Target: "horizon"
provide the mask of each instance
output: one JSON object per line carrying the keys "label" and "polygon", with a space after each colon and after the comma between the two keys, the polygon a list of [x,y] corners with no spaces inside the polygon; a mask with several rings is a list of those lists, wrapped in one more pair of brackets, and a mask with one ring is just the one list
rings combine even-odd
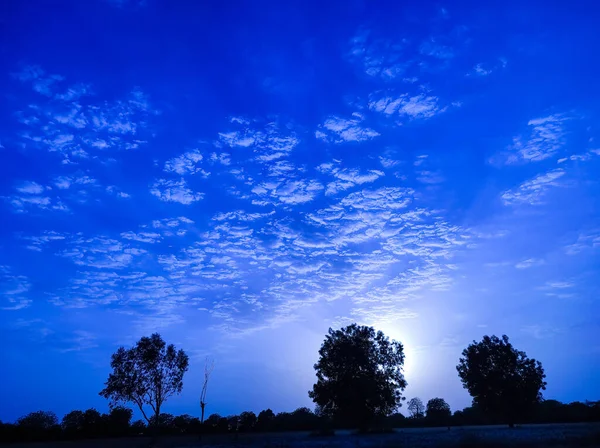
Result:
{"label": "horizon", "polygon": [[31,411],[48,410],[61,416],[75,409],[108,410],[108,402],[98,395],[109,373],[111,353],[155,332],[191,356],[182,394],[166,401],[164,413],[198,415],[205,356],[215,359],[215,368],[208,389],[206,415],[315,408],[307,394],[316,379],[313,367],[327,330],[354,323],[371,326],[405,345],[406,399],[443,397],[455,412],[472,403],[455,370],[462,350],[485,335],[508,335],[513,345],[544,364],[548,385],[543,397],[568,402],[600,399],[599,285],[600,271],[600,152],[598,121],[600,87],[595,79],[600,65],[592,53],[600,42],[593,5],[507,2],[378,6],[361,1],[320,4],[313,2],[170,3],[159,0],[62,1],[6,2],[3,13],[0,126],[0,336],[6,345],[0,353],[0,421],[13,421]]}

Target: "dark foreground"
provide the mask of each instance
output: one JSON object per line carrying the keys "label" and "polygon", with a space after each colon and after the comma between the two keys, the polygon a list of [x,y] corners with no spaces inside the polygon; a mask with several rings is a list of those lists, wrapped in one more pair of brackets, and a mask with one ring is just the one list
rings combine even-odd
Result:
{"label": "dark foreground", "polygon": [[535,448],[542,447],[574,447],[583,446],[600,448],[600,423],[593,424],[557,424],[525,425],[512,429],[502,426],[492,426],[437,428],[418,428],[398,429],[392,433],[372,435],[356,435],[349,431],[337,431],[335,436],[327,437],[312,436],[305,432],[248,434],[204,436],[202,440],[195,436],[167,436],[154,441],[147,437],[142,437],[63,442],[20,444],[7,445],[12,448],[22,447],[36,448],[149,448],[153,446],[157,448],[179,448],[194,447],[215,448],[219,447],[288,448],[387,448],[451,447],[464,448],[489,447],[493,448],[510,447]]}

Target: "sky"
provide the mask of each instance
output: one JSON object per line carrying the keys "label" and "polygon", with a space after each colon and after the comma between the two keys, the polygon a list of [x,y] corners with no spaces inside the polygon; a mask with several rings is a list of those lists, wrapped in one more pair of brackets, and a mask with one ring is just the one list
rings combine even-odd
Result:
{"label": "sky", "polygon": [[600,154],[597,5],[591,2],[432,2],[306,1],[170,2],[158,0],[22,1],[2,1],[0,24],[0,420],[9,422],[30,411],[51,410],[60,416],[74,409],[108,410],[107,401],[97,395],[109,373],[110,355],[121,345],[130,346],[142,336],[157,332],[191,356],[182,394],[167,401],[164,412],[198,414],[205,356],[216,363],[207,396],[207,413],[229,414],[270,408],[277,412],[313,405],[307,394],[315,380],[313,367],[326,332],[353,322],[373,326],[405,345],[406,398],[444,397],[455,411],[471,404],[455,370],[462,349],[485,334],[508,335],[516,347],[544,363],[548,385],[544,397],[567,401],[600,399],[600,301]]}

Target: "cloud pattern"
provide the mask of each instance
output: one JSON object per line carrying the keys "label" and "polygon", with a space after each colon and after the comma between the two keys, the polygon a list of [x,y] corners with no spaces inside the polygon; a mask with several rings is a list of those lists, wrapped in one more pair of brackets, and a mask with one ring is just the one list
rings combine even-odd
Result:
{"label": "cloud pattern", "polygon": [[[484,56],[468,43],[477,38],[469,27],[450,22],[445,12],[429,19],[425,32],[404,35],[362,25],[344,38],[338,56],[342,68],[356,77],[343,98],[329,97],[329,106],[310,118],[289,110],[223,114],[204,126],[188,126],[181,136],[169,137],[169,124],[178,130],[185,126],[175,101],[169,102],[141,78],[137,84],[121,81],[118,92],[84,76],[56,74],[45,66],[16,64],[10,75],[12,129],[3,132],[0,153],[15,169],[5,172],[0,195],[4,225],[0,273],[1,313],[11,330],[55,345],[62,354],[88,352],[159,329],[180,339],[198,323],[213,341],[243,341],[259,334],[317,320],[317,328],[357,321],[389,330],[394,337],[407,336],[394,328],[413,328],[413,336],[426,338],[426,350],[448,349],[466,341],[482,328],[499,326],[492,314],[511,311],[524,291],[546,300],[584,300],[592,294],[600,245],[595,177],[600,161],[593,128],[584,113],[547,106],[503,122],[483,136],[476,118],[489,104],[467,92],[480,88],[482,98],[488,93],[482,83],[510,83],[510,61],[504,52]],[[570,322],[525,312],[508,325],[533,344],[563,334]],[[82,320],[62,326],[56,315],[115,320],[110,333]],[[426,337],[423,329],[435,308],[447,317]],[[112,1],[113,10],[146,8],[151,6]],[[571,312],[571,322],[584,317]]]}

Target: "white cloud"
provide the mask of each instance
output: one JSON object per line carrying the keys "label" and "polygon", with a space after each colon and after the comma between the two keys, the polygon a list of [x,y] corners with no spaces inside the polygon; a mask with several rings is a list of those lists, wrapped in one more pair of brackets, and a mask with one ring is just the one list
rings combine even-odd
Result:
{"label": "white cloud", "polygon": [[478,76],[486,76],[490,75],[493,71],[492,69],[486,68],[485,68],[483,64],[479,63],[475,65],[473,69],[473,73]]}
{"label": "white cloud", "polygon": [[447,107],[440,107],[438,97],[423,93],[411,96],[408,94],[403,94],[397,97],[387,96],[379,97],[376,95],[372,95],[369,102],[369,109],[388,115],[398,114],[402,116],[407,116],[414,119],[423,118],[430,118],[447,110]]}
{"label": "white cloud", "polygon": [[108,269],[121,269],[130,265],[136,255],[140,253],[131,249],[119,241],[114,239],[102,236],[87,238],[80,235],[75,235],[67,240],[68,247],[57,254],[69,259],[77,265]]}
{"label": "white cloud", "polygon": [[491,163],[511,164],[543,161],[556,155],[562,148],[565,142],[566,128],[566,123],[570,118],[561,114],[548,115],[550,116],[530,120],[527,125],[531,127],[530,136],[526,138],[520,135],[513,138],[513,144],[508,147],[506,151],[502,152],[490,159]]}
{"label": "white cloud", "polygon": [[19,193],[35,195],[39,195],[45,191],[45,188],[41,185],[35,182],[24,182],[18,187],[16,187],[16,189]]}
{"label": "white cloud", "polygon": [[124,150],[135,149],[146,142],[136,136],[148,127],[148,118],[159,113],[150,107],[147,97],[138,89],[134,89],[126,98],[110,102],[90,101],[80,102],[81,97],[91,95],[91,86],[80,83],[68,86],[64,89],[58,90],[59,81],[63,81],[61,77],[47,76],[40,68],[30,68],[15,76],[20,80],[33,83],[33,89],[49,98],[42,98],[17,113],[22,123],[27,125],[29,129],[19,134],[25,145],[61,154],[64,164],[76,163],[78,159],[88,159],[93,157],[89,154],[99,150],[120,149]]}
{"label": "white cloud", "polygon": [[501,196],[504,205],[517,205],[521,204],[540,205],[544,203],[544,198],[552,187],[563,186],[559,179],[565,175],[564,169],[555,169],[539,175],[525,182],[513,189],[505,191]]}
{"label": "white cloud", "polygon": [[331,164],[323,164],[317,168],[320,172],[333,176],[337,180],[327,183],[325,195],[334,195],[342,191],[346,190],[355,186],[373,182],[386,174],[378,170],[371,170],[362,173],[357,169],[341,169]]}
{"label": "white cloud", "polygon": [[529,258],[515,264],[515,268],[520,269],[528,269],[528,268],[540,266],[545,264],[545,261],[542,259],[533,258]]}
{"label": "white cloud", "polygon": [[31,285],[27,277],[20,275],[14,275],[8,267],[0,266],[0,295],[3,299],[0,303],[0,310],[11,311],[17,311],[29,307],[33,301],[27,297]]}
{"label": "white cloud", "polygon": [[135,232],[129,231],[121,233],[121,237],[125,239],[139,242],[148,243],[155,243],[161,241],[161,236],[159,233],[151,232]]}
{"label": "white cloud", "polygon": [[188,188],[184,179],[180,179],[179,181],[173,180],[159,179],[151,186],[150,193],[165,202],[176,202],[187,205],[200,200],[204,197],[204,194],[195,192]]}
{"label": "white cloud", "polygon": [[361,124],[364,120],[363,116],[358,113],[353,113],[351,119],[345,119],[335,116],[328,117],[315,133],[316,138],[328,142],[338,143],[349,142],[358,142],[370,140],[380,135],[378,132]]}
{"label": "white cloud", "polygon": [[360,66],[368,76],[380,78],[384,80],[392,80],[404,74],[410,63],[403,55],[403,51],[406,44],[405,42],[395,42],[385,39],[371,39],[368,31],[363,30],[350,40],[350,50],[348,56],[349,60]]}
{"label": "white cloud", "polygon": [[198,165],[203,159],[201,152],[197,149],[194,150],[189,151],[179,156],[169,160],[165,164],[164,171],[176,173],[180,175],[193,174],[199,173],[205,176],[211,174],[201,169]]}
{"label": "white cloud", "polygon": [[64,190],[68,189],[72,186],[77,185],[79,186],[84,185],[90,185],[94,186],[98,184],[97,180],[87,175],[79,174],[78,175],[68,176],[59,176],[54,179],[54,185],[59,189]]}

